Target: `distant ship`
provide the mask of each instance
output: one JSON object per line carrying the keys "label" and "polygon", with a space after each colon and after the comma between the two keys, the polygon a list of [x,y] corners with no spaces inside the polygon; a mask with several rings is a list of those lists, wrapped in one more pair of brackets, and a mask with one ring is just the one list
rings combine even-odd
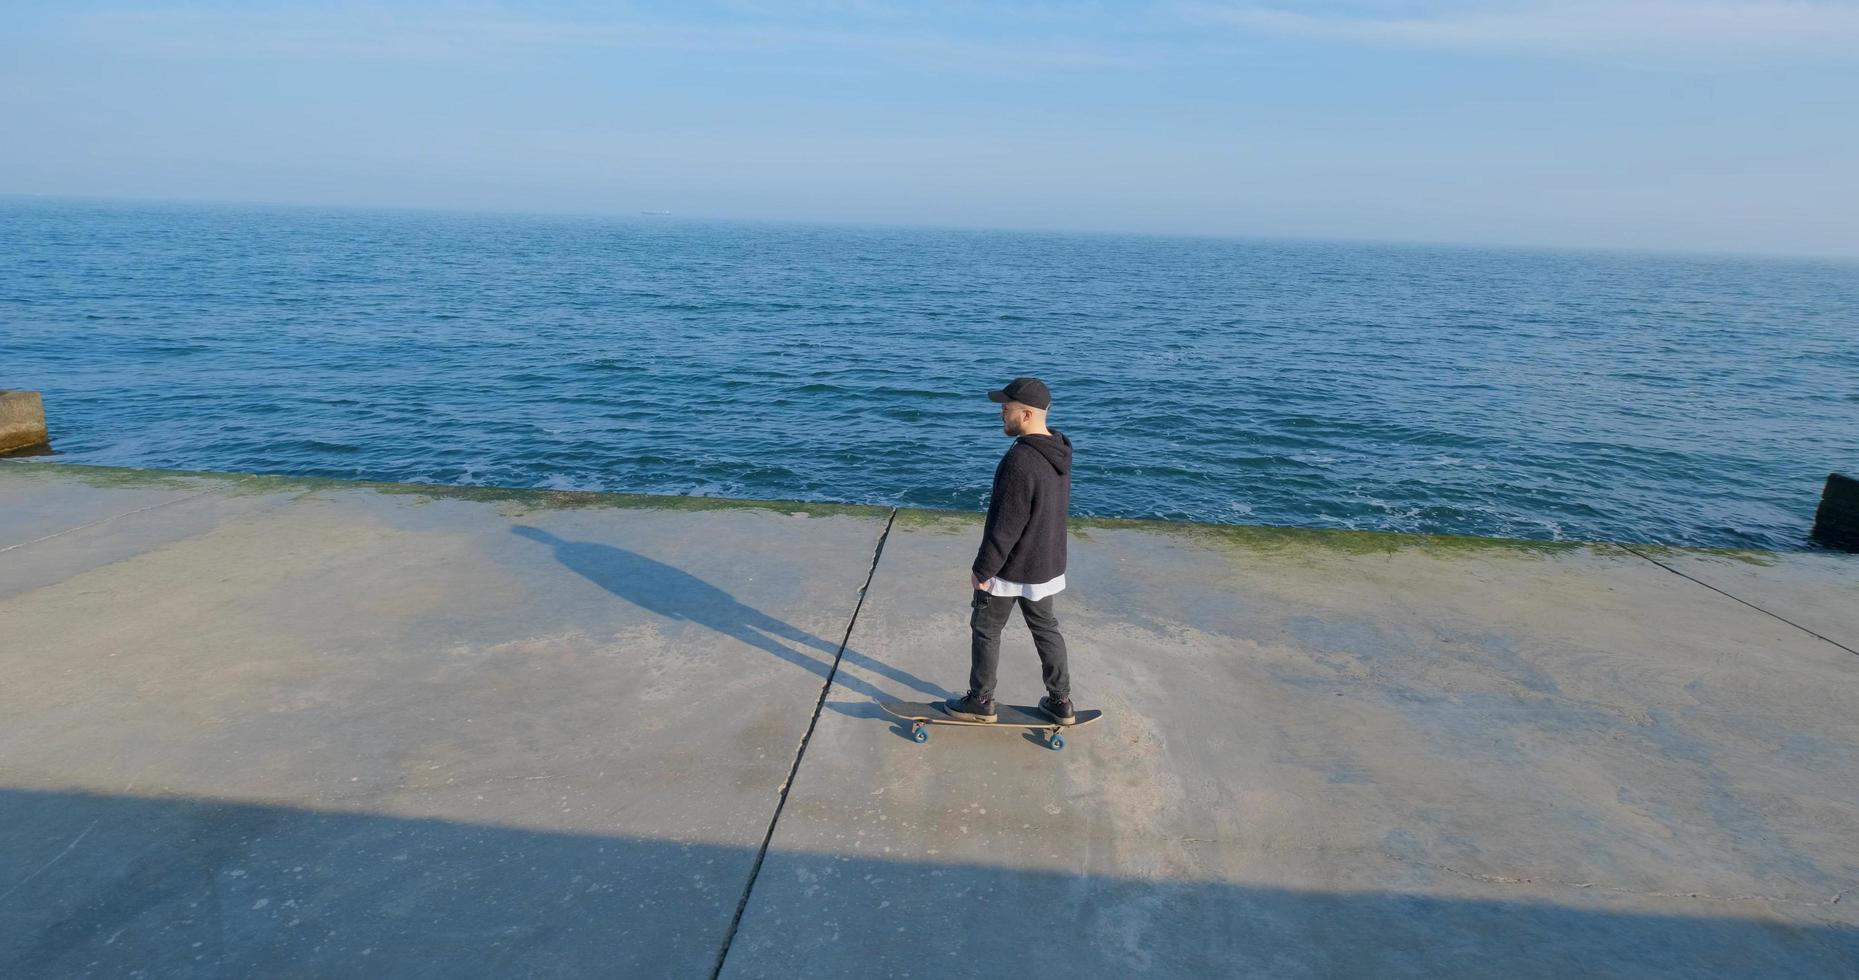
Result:
{"label": "distant ship", "polygon": [[662,216],[667,216],[671,214],[671,212],[666,210],[643,210],[639,213],[643,215]]}

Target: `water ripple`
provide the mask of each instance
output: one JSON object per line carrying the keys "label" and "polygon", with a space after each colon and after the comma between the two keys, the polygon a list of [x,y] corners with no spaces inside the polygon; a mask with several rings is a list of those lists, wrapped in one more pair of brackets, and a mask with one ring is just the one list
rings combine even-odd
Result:
{"label": "water ripple", "polygon": [[1074,502],[1079,513],[1173,519],[1789,548],[1801,546],[1826,471],[1859,465],[1859,267],[1839,264],[1542,251],[223,208],[15,202],[0,204],[0,384],[44,391],[58,449],[68,461],[421,481],[978,508],[1003,441],[983,391],[1020,372],[1047,377],[1060,399],[1054,419],[1079,445]]}

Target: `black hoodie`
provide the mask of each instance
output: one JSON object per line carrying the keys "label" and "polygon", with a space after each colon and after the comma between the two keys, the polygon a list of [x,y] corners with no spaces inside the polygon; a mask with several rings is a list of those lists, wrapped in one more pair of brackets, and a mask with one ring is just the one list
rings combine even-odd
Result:
{"label": "black hoodie", "polygon": [[1015,441],[996,468],[983,539],[971,571],[983,581],[998,577],[1021,584],[1042,584],[1064,573],[1066,566],[1066,524],[1069,502],[1072,444],[1063,434],[1055,431],[1050,435],[1025,435]]}

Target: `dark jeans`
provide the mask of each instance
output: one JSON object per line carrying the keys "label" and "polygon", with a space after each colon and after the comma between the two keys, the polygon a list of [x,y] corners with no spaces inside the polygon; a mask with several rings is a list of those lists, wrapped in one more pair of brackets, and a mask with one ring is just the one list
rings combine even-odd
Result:
{"label": "dark jeans", "polygon": [[1042,678],[1049,694],[1056,697],[1068,697],[1070,693],[1067,651],[1053,609],[1055,595],[1036,601],[1020,597],[995,596],[976,589],[971,600],[972,661],[969,689],[982,697],[992,698],[996,686],[1001,635],[1014,607],[1018,605],[1032,635],[1042,666]]}

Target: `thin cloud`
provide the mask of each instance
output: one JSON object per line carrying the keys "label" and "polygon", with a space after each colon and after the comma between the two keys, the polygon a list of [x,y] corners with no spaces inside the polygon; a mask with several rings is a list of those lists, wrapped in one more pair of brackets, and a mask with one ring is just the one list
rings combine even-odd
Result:
{"label": "thin cloud", "polygon": [[1823,55],[1859,59],[1859,4],[1851,0],[1522,0],[1499,4],[1419,4],[1395,13],[1365,12],[1360,5],[1328,14],[1258,5],[1197,5],[1190,9],[1202,16],[1260,33],[1401,46],[1477,50],[1528,50],[1560,53],[1670,56]]}
{"label": "thin cloud", "polygon": [[1146,62],[1130,53],[1065,38],[996,41],[933,33],[872,32],[783,25],[777,22],[714,24],[668,20],[610,20],[547,18],[492,10],[468,13],[355,11],[259,12],[211,9],[176,8],[95,13],[72,18],[78,34],[90,42],[180,57],[444,61],[527,55],[574,49],[648,50],[735,53],[828,53],[879,58],[933,68],[1085,70],[1135,67]]}

